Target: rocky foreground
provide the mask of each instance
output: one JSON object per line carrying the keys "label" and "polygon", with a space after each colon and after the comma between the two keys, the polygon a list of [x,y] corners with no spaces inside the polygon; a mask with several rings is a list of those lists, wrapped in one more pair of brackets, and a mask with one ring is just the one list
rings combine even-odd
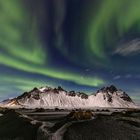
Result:
{"label": "rocky foreground", "polygon": [[[28,111],[30,110],[22,111],[23,110],[0,109],[0,140],[140,140],[140,110],[136,109],[130,109],[113,112],[107,109],[99,110],[74,110],[64,116],[52,121],[52,120],[49,121],[45,119],[41,121],[40,120],[40,114],[46,113],[47,110],[40,110],[40,113],[35,110]],[[35,116],[31,116],[30,113],[35,113],[34,115]],[[33,118],[37,116],[36,112],[39,116],[36,119]],[[62,110],[58,110],[58,113],[64,111]],[[49,109],[49,114],[49,116],[51,112]],[[52,114],[54,113],[53,111]],[[47,119],[47,114],[46,117]],[[55,119],[55,114],[54,117]]]}
{"label": "rocky foreground", "polygon": [[133,115],[127,115],[117,114],[113,114],[110,116],[105,116],[103,115],[99,116],[95,119],[87,121],[81,122],[77,122],[72,124],[66,131],[63,138],[65,139],[63,140],[139,140],[140,138],[140,116],[135,118],[133,118]]}

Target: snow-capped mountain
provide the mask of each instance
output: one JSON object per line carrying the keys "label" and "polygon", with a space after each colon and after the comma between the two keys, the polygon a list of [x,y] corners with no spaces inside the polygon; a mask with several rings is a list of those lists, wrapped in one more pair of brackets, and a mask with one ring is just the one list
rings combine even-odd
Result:
{"label": "snow-capped mountain", "polygon": [[132,108],[136,107],[136,106],[132,100],[126,93],[121,90],[118,90],[115,86],[111,85],[110,87],[105,87],[97,91],[96,94],[87,95],[87,94],[80,92],[70,91],[66,91],[60,87],[56,88],[46,87],[39,88],[35,88],[32,90],[28,92],[26,92],[16,98],[5,101],[1,103],[1,106],[6,107],[13,107],[35,108],[80,108],[84,108],[103,107],[107,107],[126,108]]}

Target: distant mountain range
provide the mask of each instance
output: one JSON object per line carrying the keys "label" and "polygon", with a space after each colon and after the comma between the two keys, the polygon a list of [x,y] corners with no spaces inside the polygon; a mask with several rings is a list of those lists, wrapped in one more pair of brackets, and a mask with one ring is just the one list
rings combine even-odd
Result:
{"label": "distant mountain range", "polygon": [[99,90],[94,94],[88,95],[82,92],[68,91],[67,91],[60,87],[56,88],[47,87],[35,88],[32,90],[28,92],[23,93],[22,95],[15,98],[6,100],[2,102],[1,102],[0,106],[4,107],[15,108],[45,108],[49,109],[58,108],[63,108],[67,109],[74,108],[87,108],[102,107],[106,107],[125,108],[135,108],[136,106],[134,102],[132,100],[125,92],[121,90],[116,88],[116,87],[112,85],[108,87],[104,87]]}

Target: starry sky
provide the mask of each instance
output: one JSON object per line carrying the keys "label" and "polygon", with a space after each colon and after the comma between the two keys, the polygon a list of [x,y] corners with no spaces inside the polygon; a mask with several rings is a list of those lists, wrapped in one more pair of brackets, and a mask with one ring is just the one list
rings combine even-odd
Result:
{"label": "starry sky", "polygon": [[17,96],[24,92],[33,88],[47,85],[54,87],[61,86],[68,90],[85,91],[83,92],[91,93],[104,86],[113,84],[119,88],[125,90],[136,102],[140,102],[140,23],[140,0],[71,0],[0,0],[0,100]]}

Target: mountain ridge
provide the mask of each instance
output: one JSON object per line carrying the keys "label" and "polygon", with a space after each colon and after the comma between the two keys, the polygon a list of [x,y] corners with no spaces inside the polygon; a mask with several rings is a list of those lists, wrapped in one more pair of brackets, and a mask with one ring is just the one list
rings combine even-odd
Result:
{"label": "mountain ridge", "polygon": [[82,92],[68,91],[64,90],[63,88],[59,86],[58,88],[45,87],[37,88],[36,87],[30,91],[29,92],[25,92],[21,95],[13,99],[11,99],[6,102],[2,102],[1,105],[1,106],[6,107],[13,107],[36,108],[56,108],[54,107],[61,108],[83,108],[102,107],[112,107],[131,108],[136,107],[135,103],[132,100],[125,92],[119,89],[118,89],[113,85],[112,85],[108,87],[104,87],[98,90],[97,91],[95,94],[87,95],[88,94]]}

